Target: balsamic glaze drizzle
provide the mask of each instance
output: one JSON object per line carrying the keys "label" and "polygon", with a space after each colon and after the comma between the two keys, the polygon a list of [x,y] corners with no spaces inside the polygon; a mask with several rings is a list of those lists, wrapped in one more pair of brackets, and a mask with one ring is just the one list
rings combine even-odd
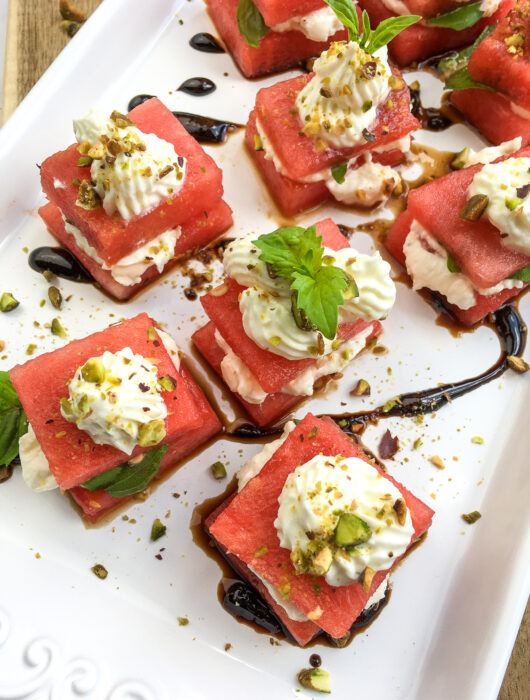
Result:
{"label": "balsamic glaze drizzle", "polygon": [[411,105],[411,112],[420,122],[423,129],[434,131],[443,131],[453,124],[453,120],[443,113],[441,108],[424,108],[421,102],[420,89],[409,86]]}
{"label": "balsamic glaze drizzle", "polygon": [[220,44],[217,38],[215,38],[212,34],[205,32],[201,32],[194,35],[189,41],[189,45],[196,50],[208,53],[225,53],[224,49]]}
{"label": "balsamic glaze drizzle", "polygon": [[36,271],[41,273],[48,270],[58,277],[72,281],[85,283],[89,283],[95,281],[93,277],[71,252],[65,248],[44,246],[37,248],[30,253],[28,260],[30,267]]}
{"label": "balsamic glaze drizzle", "polygon": [[128,104],[128,111],[130,111],[141,104],[156,96],[148,94],[138,94],[131,99]]}
{"label": "balsamic glaze drizzle", "polygon": [[242,127],[242,125],[227,121],[218,120],[213,118],[207,117],[186,112],[174,111],[173,114],[181,123],[188,133],[196,139],[200,143],[224,143],[228,134]]}
{"label": "balsamic glaze drizzle", "polygon": [[193,77],[186,80],[179,86],[178,90],[190,95],[198,97],[208,95],[216,90],[216,84],[208,78],[200,77]]}

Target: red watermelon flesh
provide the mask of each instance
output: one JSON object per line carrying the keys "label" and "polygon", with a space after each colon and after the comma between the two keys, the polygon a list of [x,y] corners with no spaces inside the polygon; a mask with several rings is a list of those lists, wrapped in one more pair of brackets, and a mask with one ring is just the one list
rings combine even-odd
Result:
{"label": "red watermelon flesh", "polygon": [[[244,331],[238,300],[239,294],[245,289],[230,278],[226,278],[226,292],[219,297],[209,293],[201,298],[204,309],[222,336],[235,353],[239,356],[258,380],[265,392],[272,393],[278,392],[285,384],[293,379],[302,371],[313,365],[315,360],[311,359],[291,360],[260,348]],[[349,243],[330,219],[317,223],[317,231],[323,238],[323,244],[335,250],[349,247]],[[359,332],[368,324],[360,319],[356,321],[339,325],[338,337],[348,339]]]}
{"label": "red watermelon flesh", "polygon": [[[280,210],[285,216],[290,216],[312,208],[334,197],[323,182],[305,183],[292,180],[278,172],[272,160],[265,158],[265,151],[256,151],[254,137],[257,133],[256,124],[256,113],[254,109],[250,114],[245,133],[245,142],[250,154],[267,185],[272,197]],[[401,162],[403,155],[400,150],[394,149],[372,154],[373,161],[388,165],[396,165]]]}
{"label": "red watermelon flesh", "polygon": [[[466,326],[474,325],[484,318],[487,314],[497,309],[505,302],[521,293],[521,289],[507,289],[493,295],[475,295],[476,303],[471,309],[464,310],[448,302],[445,296],[437,292],[434,293],[441,299],[444,306],[459,322]],[[399,215],[389,231],[384,245],[402,265],[406,267],[405,257],[403,253],[403,247],[413,219],[411,211],[407,209]]]}
{"label": "red watermelon flesh", "polygon": [[469,0],[466,2],[460,2],[457,0],[404,0],[409,14],[413,14],[420,15],[424,18],[430,18],[438,15],[445,14],[473,2],[473,0]]}
{"label": "red watermelon flesh", "polygon": [[[234,570],[245,579],[255,588],[280,620],[283,625],[300,646],[304,646],[310,642],[315,636],[319,635],[321,631],[319,627],[310,621],[302,622],[292,620],[287,614],[284,608],[279,605],[271,596],[261,579],[240,559],[236,556],[231,554],[224,546],[217,542],[216,544],[218,548]],[[209,515],[204,524],[205,531],[210,535],[210,528],[215,522],[217,518],[233,500],[236,494],[234,493]]]}
{"label": "red watermelon flesh", "polygon": [[262,15],[267,26],[272,27],[284,22],[295,16],[303,16],[311,12],[322,9],[327,5],[321,0],[286,0],[256,0],[255,4]]}
{"label": "red watermelon flesh", "polygon": [[[220,422],[207,400],[185,365],[181,364],[180,374],[191,396],[200,415],[201,422],[199,426],[179,436],[170,443],[168,451],[161,462],[160,475],[183,459],[221,430]],[[82,509],[84,517],[91,522],[96,522],[119,505],[133,497],[114,498],[105,491],[101,490],[91,492],[81,486],[77,486],[68,491]]]}
{"label": "red watermelon flesh", "polygon": [[73,236],[66,232],[63,219],[59,208],[51,202],[39,209],[39,214],[51,232],[64,247],[68,248],[92,275],[102,288],[114,297],[120,300],[126,300],[133,296],[136,292],[154,279],[168,271],[178,262],[179,258],[208,243],[229,227],[232,222],[232,211],[222,199],[208,212],[203,213],[191,222],[181,225],[181,235],[176,244],[173,258],[168,261],[161,274],[154,265],[147,269],[142,276],[141,282],[128,286],[121,284],[115,280],[110,271],[104,269],[81,249],[77,245]]}
{"label": "red watermelon flesh", "polygon": [[90,244],[107,264],[113,264],[162,232],[194,219],[213,207],[222,196],[222,173],[211,157],[206,154],[194,138],[190,136],[171,112],[155,97],[133,109],[129,115],[139,129],[146,133],[153,133],[174,145],[176,152],[187,159],[185,180],[181,188],[172,198],[165,200],[145,214],[134,218],[126,222],[117,214],[109,218],[102,207],[89,211],[75,205],[79,189],[70,183],[75,179],[81,180],[90,178],[90,168],[77,166],[79,155],[76,143],[64,151],[60,151],[45,160],[41,167],[41,181],[43,190],[50,200],[57,205],[71,222],[79,228]]}
{"label": "red watermelon flesh", "polygon": [[279,33],[270,31],[261,39],[259,48],[249,46],[245,38],[240,34],[236,19],[236,13],[239,0],[207,0],[208,10],[221,36],[242,72],[247,77],[257,77],[294,66],[304,60],[317,55],[328,48],[331,42],[346,39],[347,35],[345,30],[338,31],[325,42],[315,42],[304,36],[301,32],[293,31]]}
{"label": "red watermelon flesh", "polygon": [[[321,614],[315,621],[321,629],[337,639],[344,635],[364,608],[369,598],[388,574],[388,570],[378,571],[374,577],[370,591],[366,593],[358,582],[332,589],[322,577],[316,577],[296,573],[291,563],[289,550],[280,547],[274,522],[278,511],[278,499],[287,477],[297,467],[319,454],[358,457],[369,463],[369,457],[329,419],[320,419],[308,414],[266,464],[260,473],[248,483],[211,525],[210,532],[217,541],[277,588],[289,587],[289,601],[307,615],[320,608]],[[431,524],[433,511],[393,479],[373,465],[382,475],[399,489],[410,511],[415,531],[411,541],[423,534]],[[255,552],[264,546],[268,548],[266,553],[255,558]],[[315,580],[320,584],[320,591],[314,589]]]}
{"label": "red watermelon flesh", "polygon": [[[260,404],[252,404],[247,402],[238,393],[234,394],[250,416],[257,425],[264,426],[273,423],[288,412],[293,407],[308,397],[291,395],[278,392],[270,395]],[[212,321],[193,333],[192,340],[198,349],[211,366],[222,378],[221,363],[225,354],[215,340],[215,326]],[[366,342],[382,333],[382,325],[376,321],[371,324],[373,329],[370,335],[366,338]]]}
{"label": "red watermelon flesh", "polygon": [[492,143],[497,145],[521,136],[523,147],[530,144],[530,120],[513,112],[510,105],[510,100],[501,93],[471,88],[472,89],[455,90],[450,93],[450,100],[463,114],[468,121],[474,126]]}
{"label": "red watermelon flesh", "polygon": [[309,74],[296,77],[262,89],[257,93],[255,110],[259,124],[270,141],[271,145],[290,178],[299,179],[345,161],[365,151],[374,150],[399,139],[415,129],[420,128],[420,124],[410,111],[410,95],[408,87],[390,93],[392,107],[388,107],[386,101],[378,107],[376,124],[369,129],[375,136],[375,141],[364,143],[353,148],[339,150],[331,148],[321,152],[314,152],[315,140],[300,133],[301,125],[298,114],[291,114],[297,95],[313,76]]}
{"label": "red watermelon flesh", "polygon": [[[416,61],[420,61],[435,55],[460,47],[470,45],[479,35],[486,26],[495,24],[502,19],[513,5],[516,0],[502,0],[498,9],[490,18],[484,18],[469,28],[457,31],[451,29],[427,25],[421,21],[409,27],[396,36],[389,44],[390,54],[399,66],[407,66]],[[386,8],[380,0],[359,0],[359,5],[369,13],[372,26],[376,26],[384,20],[396,15]]]}
{"label": "red watermelon flesh", "polygon": [[[159,376],[169,375],[176,379],[176,389],[171,392],[162,393],[169,412],[166,421],[166,437],[161,443],[169,443],[180,435],[201,425],[201,416],[190,393],[158,337],[152,342],[148,337],[148,329],[156,324],[143,312],[135,317],[79,340],[75,340],[63,347],[30,360],[24,364],[15,366],[10,372],[10,377],[46,457],[52,472],[61,488],[69,489],[130,459],[125,453],[109,445],[96,445],[89,435],[64,419],[60,412],[60,398],[68,396],[66,382],[72,378],[77,368],[92,357],[101,355],[105,350],[113,352],[129,347],[136,353],[155,360]],[[138,445],[133,452],[133,456],[148,451]]]}
{"label": "red watermelon flesh", "polygon": [[[459,212],[468,199],[468,189],[476,172],[482,168],[480,164],[459,171],[455,171],[411,191],[408,198],[408,209],[413,217],[421,223],[449,252],[457,264],[478,288],[488,288],[494,286],[515,272],[530,264],[530,257],[520,252],[510,249],[503,244],[499,231],[483,216],[479,221],[471,222],[459,217]],[[508,157],[530,157],[530,147],[497,160],[504,160]],[[439,210],[443,202],[443,216]]]}
{"label": "red watermelon flesh", "polygon": [[[497,26],[494,31],[480,43],[471,56],[468,67],[471,77],[479,82],[486,84],[507,95],[513,102],[527,110],[530,110],[530,0],[520,0],[511,11]],[[523,44],[515,46],[509,43],[515,38],[520,39]]]}

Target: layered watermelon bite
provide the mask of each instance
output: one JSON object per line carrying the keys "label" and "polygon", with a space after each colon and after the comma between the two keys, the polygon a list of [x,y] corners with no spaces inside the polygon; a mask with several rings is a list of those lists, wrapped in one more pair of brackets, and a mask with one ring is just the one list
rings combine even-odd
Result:
{"label": "layered watermelon bite", "polygon": [[118,299],[126,299],[151,280],[172,266],[178,258],[210,241],[231,225],[231,210],[223,200],[222,173],[213,160],[185,130],[169,110],[155,97],[137,107],[126,116],[114,111],[109,117],[96,110],[73,122],[77,143],[45,160],[41,167],[41,183],[49,202],[39,213],[53,235],[79,259],[103,288]]}
{"label": "layered watermelon bite", "polygon": [[364,612],[381,606],[385,597],[388,575],[415,541],[425,533],[431,524],[433,511],[387,474],[328,418],[319,419],[309,414],[298,425],[287,423],[283,436],[247,462],[238,473],[238,492],[207,519],[206,526],[211,537],[237,570],[255,584],[289,634],[302,646],[323,632],[342,646],[346,643],[356,622]]}
{"label": "layered watermelon bite", "polygon": [[[388,64],[385,42],[400,29],[396,26],[384,33],[377,30],[361,33],[356,12],[352,4],[349,30],[350,41],[333,43],[314,64],[314,73],[294,78],[260,90],[246,128],[246,144],[278,207],[284,215],[292,215],[331,199],[362,207],[372,207],[386,200],[401,180],[392,166],[399,164],[410,147],[410,133],[419,127],[419,123],[410,111],[410,94],[402,78]],[[416,21],[414,17],[402,18],[404,25]]]}
{"label": "layered watermelon bite", "polygon": [[246,77],[252,78],[294,66],[304,60],[318,55],[328,47],[330,43],[346,37],[346,31],[334,12],[321,0],[290,0],[283,2],[275,0],[220,0],[207,0],[208,10],[220,34],[239,67]]}
{"label": "layered watermelon bite", "polygon": [[471,326],[521,292],[530,281],[530,147],[493,160],[498,148],[485,149],[493,163],[484,157],[485,164],[477,164],[449,174],[410,192],[407,209],[397,218],[386,239],[386,247],[406,268],[413,281],[413,289],[427,288],[439,296],[450,313],[464,325]]}
{"label": "layered watermelon bite", "polygon": [[24,481],[35,491],[57,488],[71,493],[89,521],[95,521],[122,501],[144,490],[153,478],[185,456],[216,433],[221,427],[218,419],[180,359],[179,351],[173,339],[144,313],[15,367],[8,373],[28,419],[28,431],[19,439],[19,453]]}
{"label": "layered watermelon bite", "polygon": [[472,43],[487,27],[493,26],[504,17],[514,4],[515,0],[480,0],[476,2],[469,0],[462,2],[458,0],[359,0],[359,5],[368,12],[372,23],[376,26],[387,20],[411,13],[415,13],[421,16],[421,21],[413,26],[407,28],[390,42],[389,49],[392,57],[398,65],[403,67]]}
{"label": "layered watermelon bite", "polygon": [[455,57],[454,62],[455,71],[446,79],[446,87],[453,89],[450,100],[464,115],[490,142],[497,144],[521,136],[523,146],[530,144],[530,0],[520,0],[504,19],[490,33],[486,33],[461,57]]}
{"label": "layered watermelon bite", "polygon": [[240,401],[255,423],[262,426],[273,422],[304,398],[312,395],[323,379],[343,370],[368,343],[382,332],[380,320],[387,316],[395,300],[395,287],[390,277],[390,267],[378,254],[364,255],[352,249],[335,224],[329,218],[306,230],[299,227],[284,228],[262,236],[251,234],[235,240],[225,249],[224,262],[227,279],[203,297],[201,301],[210,321],[192,336],[195,345]]}

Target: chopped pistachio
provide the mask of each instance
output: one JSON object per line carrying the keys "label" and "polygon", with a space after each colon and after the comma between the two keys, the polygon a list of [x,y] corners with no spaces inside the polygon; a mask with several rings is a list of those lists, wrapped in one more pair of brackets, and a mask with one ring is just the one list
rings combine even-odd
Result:
{"label": "chopped pistachio", "polygon": [[63,413],[69,416],[72,412],[72,404],[70,400],[63,396],[60,400],[60,405]]}
{"label": "chopped pistachio", "polygon": [[93,158],[87,155],[83,156],[81,156],[78,161],[78,167],[86,167],[91,165],[93,160]]}
{"label": "chopped pistachio", "polygon": [[169,375],[165,375],[158,379],[158,383],[164,390],[169,391],[174,391],[176,387],[176,380]]}
{"label": "chopped pistachio", "polygon": [[99,578],[103,580],[107,578],[108,574],[108,572],[104,566],[100,564],[95,564],[91,569],[94,574]]}
{"label": "chopped pistachio", "polygon": [[28,345],[26,349],[26,355],[32,355],[35,350],[37,347],[37,345],[32,343]]}
{"label": "chopped pistachio", "polygon": [[445,467],[443,460],[437,455],[436,455],[430,458],[430,460],[433,465],[439,469],[443,470]]}
{"label": "chopped pistachio", "polygon": [[382,409],[382,413],[386,413],[390,412],[397,404],[399,402],[395,399],[389,399],[384,405]]}
{"label": "chopped pistachio", "polygon": [[80,185],[76,201],[76,205],[86,210],[93,210],[101,206],[101,199],[91,184],[88,180],[83,180]]}
{"label": "chopped pistachio", "polygon": [[391,89],[396,91],[397,90],[402,90],[405,86],[406,85],[405,81],[401,78],[397,76],[393,75],[391,75],[388,81]]}
{"label": "chopped pistachio", "polygon": [[8,312],[13,310],[19,305],[19,301],[15,299],[15,298],[12,294],[8,292],[4,292],[0,298],[0,312]]}
{"label": "chopped pistachio", "polygon": [[81,369],[81,373],[84,380],[91,383],[101,383],[105,379],[106,371],[103,362],[98,358],[91,358],[85,363]]}
{"label": "chopped pistachio", "polygon": [[482,437],[478,436],[473,436],[471,440],[473,444],[484,444],[484,440]]}
{"label": "chopped pistachio", "polygon": [[511,355],[507,357],[507,362],[511,369],[519,373],[523,373],[528,371],[530,369],[530,365],[520,356]]}
{"label": "chopped pistachio", "polygon": [[263,145],[262,140],[259,134],[255,134],[254,137],[254,147],[255,151],[263,151]]}
{"label": "chopped pistachio", "polygon": [[150,536],[151,541],[155,541],[157,540],[166,534],[167,528],[165,524],[163,524],[159,518],[156,518],[152,525]]}
{"label": "chopped pistachio", "polygon": [[469,199],[459,212],[459,217],[471,221],[477,221],[485,211],[489,202],[488,196],[484,194],[476,194]]}
{"label": "chopped pistachio", "polygon": [[407,511],[407,507],[403,498],[399,498],[394,502],[393,508],[396,514],[397,519],[400,526],[404,526],[406,521]]}
{"label": "chopped pistachio", "polygon": [[148,328],[147,335],[148,333],[148,338],[150,341],[154,341],[156,338],[156,334],[155,330],[153,326],[151,326]]}
{"label": "chopped pistachio", "polygon": [[466,147],[460,151],[451,162],[450,165],[452,169],[457,170],[465,168],[466,166],[470,151],[469,147]]}
{"label": "chopped pistachio", "polygon": [[226,469],[223,463],[218,461],[214,463],[210,467],[212,474],[215,479],[221,479],[226,478],[227,474]]}
{"label": "chopped pistachio", "polygon": [[369,540],[372,534],[370,526],[363,520],[352,513],[342,513],[338,520],[334,535],[337,546],[343,548],[352,548]]}
{"label": "chopped pistachio", "polygon": [[42,273],[47,282],[51,283],[56,277],[56,276],[52,271],[48,270],[44,270],[43,273]]}
{"label": "chopped pistachio", "polygon": [[326,574],[330,568],[333,560],[333,556],[330,547],[325,547],[320,550],[314,558],[311,564],[310,571],[313,575],[322,576]]}
{"label": "chopped pistachio", "polygon": [[366,566],[361,574],[359,581],[364,591],[368,593],[370,589],[373,579],[375,575],[375,571],[370,567]]}
{"label": "chopped pistachio", "polygon": [[48,296],[51,303],[53,307],[60,310],[62,305],[62,296],[60,290],[54,286],[50,286],[48,289]]}
{"label": "chopped pistachio", "polygon": [[422,444],[422,439],[418,437],[414,442],[413,445],[413,449],[418,449],[423,443]]}
{"label": "chopped pistachio", "polygon": [[368,100],[364,102],[362,106],[362,110],[363,112],[367,112],[372,108],[372,104],[373,104],[371,100]]}
{"label": "chopped pistachio", "polygon": [[112,120],[118,128],[125,128],[129,126],[134,126],[134,123],[125,115],[115,110],[110,115],[111,122]]}
{"label": "chopped pistachio", "polygon": [[189,619],[186,617],[177,617],[179,626],[185,626],[189,624]]}
{"label": "chopped pistachio", "polygon": [[157,420],[153,420],[140,426],[138,432],[138,441],[139,445],[144,447],[159,444],[163,440],[166,435],[165,425],[164,420],[159,419]]}
{"label": "chopped pistachio", "polygon": [[281,342],[281,338],[278,336],[274,335],[269,338],[269,343],[275,347],[279,346]]}
{"label": "chopped pistachio", "polygon": [[79,187],[81,184],[81,180],[78,179],[80,178],[74,178],[73,180],[72,178],[71,184],[72,186]]}
{"label": "chopped pistachio", "polygon": [[507,208],[511,211],[512,211],[518,208],[523,202],[524,201],[520,198],[515,196],[507,196],[505,199],[505,204]]}
{"label": "chopped pistachio", "polygon": [[264,555],[268,552],[268,546],[264,545],[256,549],[254,553],[254,557],[258,558]]}
{"label": "chopped pistachio", "polygon": [[62,338],[66,337],[66,333],[63,327],[58,318],[53,318],[51,324],[51,333]]}
{"label": "chopped pistachio", "polygon": [[330,680],[330,676],[329,672],[320,668],[311,668],[307,669],[304,669],[299,672],[297,676],[299,682],[302,687],[320,692],[331,693]]}
{"label": "chopped pistachio", "polygon": [[462,518],[469,524],[473,524],[482,517],[480,512],[476,510],[466,514],[462,514]]}
{"label": "chopped pistachio", "polygon": [[350,393],[351,395],[358,396],[369,396],[371,393],[371,388],[369,383],[365,379],[360,379],[357,384],[354,388]]}

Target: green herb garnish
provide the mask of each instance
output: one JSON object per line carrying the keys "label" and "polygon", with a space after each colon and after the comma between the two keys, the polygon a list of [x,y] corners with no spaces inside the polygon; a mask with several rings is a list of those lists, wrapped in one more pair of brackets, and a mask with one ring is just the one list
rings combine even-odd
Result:
{"label": "green herb garnish", "polygon": [[467,66],[457,71],[448,77],[445,82],[445,88],[454,90],[463,89],[474,88],[492,91],[494,91],[493,88],[474,80],[470,75]]}
{"label": "green herb garnish", "polygon": [[252,0],[240,0],[238,6],[236,14],[237,25],[240,33],[246,40],[248,45],[259,49],[260,41],[269,31],[269,27],[266,24],[259,10]]}
{"label": "green herb garnish", "polygon": [[308,320],[328,339],[335,339],[338,323],[338,307],[344,303],[344,292],[350,297],[359,295],[354,281],[341,268],[323,263],[324,251],[322,244],[322,237],[317,235],[316,226],[306,229],[299,227],[291,227],[281,228],[271,233],[261,236],[252,243],[262,251],[260,259],[269,265],[275,273],[288,281],[291,289],[297,292],[296,301],[297,307],[304,312]]}
{"label": "green herb garnish", "polygon": [[332,167],[331,172],[333,178],[339,185],[344,183],[348,162],[344,162],[339,164]]}
{"label": "green herb garnish", "polygon": [[473,44],[452,55],[447,56],[440,61],[437,67],[442,79],[446,79],[451,75],[462,68],[467,66],[470,58],[475,49],[477,48],[481,41],[485,38],[494,30],[496,25],[492,25],[484,28]]}
{"label": "green herb garnish", "polygon": [[27,418],[17,394],[10,380],[8,371],[0,371],[0,465],[9,465],[17,456],[19,452],[19,439],[28,431],[28,423]]}
{"label": "green herb garnish", "polygon": [[510,278],[520,280],[526,283],[530,283],[530,264],[509,276]]}
{"label": "green herb garnish", "polygon": [[153,477],[159,472],[161,462],[168,449],[168,445],[162,445],[146,453],[141,461],[135,464],[126,462],[83,483],[83,487],[90,491],[103,489],[110,495],[117,498],[137,493],[144,490]]}
{"label": "green herb garnish", "polygon": [[450,12],[424,20],[427,25],[449,28],[458,31],[465,29],[472,26],[482,18],[484,14],[480,8],[481,2],[477,2],[457,9]]}
{"label": "green herb garnish", "polygon": [[447,254],[447,266],[448,270],[452,273],[457,273],[461,272],[461,269],[456,263],[452,257],[448,252]]}

